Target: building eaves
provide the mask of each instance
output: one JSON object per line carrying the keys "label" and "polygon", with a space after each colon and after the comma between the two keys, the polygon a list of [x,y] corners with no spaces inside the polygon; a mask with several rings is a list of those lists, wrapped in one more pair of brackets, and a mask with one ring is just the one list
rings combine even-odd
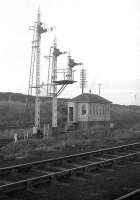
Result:
{"label": "building eaves", "polygon": [[71,101],[76,102],[85,102],[100,103],[104,104],[107,103],[112,103],[112,102],[98,95],[94,94],[87,93],[83,93],[83,94],[77,96],[71,99]]}

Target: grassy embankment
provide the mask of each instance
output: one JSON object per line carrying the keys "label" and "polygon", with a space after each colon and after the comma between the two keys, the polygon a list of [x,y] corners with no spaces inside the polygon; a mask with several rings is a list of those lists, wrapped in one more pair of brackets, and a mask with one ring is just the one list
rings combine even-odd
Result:
{"label": "grassy embankment", "polygon": [[20,156],[26,156],[37,153],[41,151],[46,152],[63,152],[70,151],[68,152],[79,151],[87,151],[93,149],[103,148],[111,146],[113,146],[125,143],[129,143],[133,142],[139,138],[139,133],[135,132],[131,129],[127,130],[126,129],[114,130],[107,134],[103,128],[91,128],[87,130],[77,131],[75,131],[71,133],[60,135],[56,138],[51,136],[49,138],[37,139],[31,139],[23,141],[20,141],[14,144],[14,143],[9,144],[1,148],[0,153],[2,155],[5,157],[9,158],[17,155]]}

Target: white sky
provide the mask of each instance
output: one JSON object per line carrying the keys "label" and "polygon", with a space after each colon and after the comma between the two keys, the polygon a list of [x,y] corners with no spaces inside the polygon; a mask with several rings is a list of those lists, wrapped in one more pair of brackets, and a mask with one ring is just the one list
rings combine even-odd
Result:
{"label": "white sky", "polygon": [[[7,92],[16,92],[27,93],[29,73],[31,52],[32,31],[27,28],[33,24],[37,13],[38,5],[41,8],[42,22],[49,26],[55,26],[56,28],[55,34],[56,34],[58,42],[58,46],[63,50],[71,49],[72,56],[77,61],[83,62],[87,72],[87,92],[91,89],[93,93],[98,93],[98,83],[102,83],[101,95],[102,95],[115,103],[126,104],[135,104],[134,95],[137,94],[137,104],[140,105],[140,0],[56,0],[11,0],[1,1],[0,12],[0,23],[1,27],[0,38],[0,91]],[[45,78],[47,77],[47,61],[43,58],[48,52],[49,46],[52,44],[54,33],[50,33],[42,35],[41,58],[41,80],[45,82]],[[67,87],[62,96],[69,97],[73,97],[79,94],[81,90],[79,87],[79,79],[78,75],[80,67],[77,67],[77,75],[78,81],[75,85]]]}

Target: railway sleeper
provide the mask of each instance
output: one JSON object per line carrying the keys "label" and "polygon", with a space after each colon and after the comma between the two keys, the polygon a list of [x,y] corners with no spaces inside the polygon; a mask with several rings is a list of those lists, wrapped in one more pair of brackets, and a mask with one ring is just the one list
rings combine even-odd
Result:
{"label": "railway sleeper", "polygon": [[104,151],[103,155],[104,154],[110,154],[108,155],[118,153],[118,149],[112,149],[110,150]]}
{"label": "railway sleeper", "polygon": [[27,189],[30,190],[34,189],[34,188],[38,187],[43,184],[47,184],[48,185],[54,181],[55,181],[55,177],[49,176],[43,178],[42,177],[37,179],[34,181],[29,181],[27,185]]}
{"label": "railway sleeper", "polygon": [[102,168],[105,167],[104,168],[107,167],[112,166],[113,165],[113,161],[112,160],[108,160],[110,161],[104,162],[102,165],[104,166],[101,166]]}
{"label": "railway sleeper", "polygon": [[40,165],[42,166],[34,166],[32,167],[32,171],[38,172],[36,171],[40,172],[39,171],[41,172],[42,171],[47,171],[45,167],[47,166],[44,165]]}
{"label": "railway sleeper", "polygon": [[11,170],[9,174],[9,175],[16,176],[18,174],[19,170],[20,169],[15,168]]}
{"label": "railway sleeper", "polygon": [[140,151],[140,145],[138,148],[137,146],[133,149],[136,151]]}
{"label": "railway sleeper", "polygon": [[94,162],[95,161],[87,160],[83,160],[83,164],[89,165],[87,164],[93,164]]}
{"label": "railway sleeper", "polygon": [[98,170],[102,169],[107,165],[109,165],[107,164],[111,161],[106,160],[108,161],[103,161],[99,162],[96,164],[95,164]]}
{"label": "railway sleeper", "polygon": [[129,153],[124,151],[122,152],[120,152],[118,153],[118,157],[123,156],[125,156]]}
{"label": "railway sleeper", "polygon": [[126,162],[130,162],[134,160],[136,160],[137,156],[134,156],[130,157],[126,157],[125,160]]}
{"label": "railway sleeper", "polygon": [[49,164],[50,165],[51,165],[55,166],[60,165],[66,161],[62,160],[59,161],[60,160],[58,160],[56,161],[55,161]]}
{"label": "railway sleeper", "polygon": [[15,190],[25,189],[27,187],[27,183],[25,182],[24,182],[20,184],[13,183],[15,184],[10,183],[12,184],[8,184],[5,186],[0,187],[0,194],[8,194],[10,192],[17,191]]}
{"label": "railway sleeper", "polygon": [[85,160],[85,161],[89,161],[96,160],[96,156],[100,157],[99,156],[101,155],[95,155],[97,156],[93,155],[88,155],[88,156],[82,159],[82,161]]}
{"label": "railway sleeper", "polygon": [[32,170],[32,167],[21,167],[23,168],[16,169],[14,173],[27,173]]}
{"label": "railway sleeper", "polygon": [[87,181],[87,177],[86,177],[82,175],[75,175],[77,176],[73,176],[72,175],[71,180],[77,181],[81,181],[79,182],[83,181]]}
{"label": "railway sleeper", "polygon": [[97,152],[95,156],[95,154],[90,155],[93,157],[100,156],[102,156],[103,152],[101,151],[102,152]]}
{"label": "railway sleeper", "polygon": [[136,154],[131,154],[133,155],[127,156],[123,159],[130,161],[128,160],[135,159],[140,155]]}
{"label": "railway sleeper", "polygon": [[13,174],[21,173],[25,173],[29,172],[32,168],[32,166],[23,166],[19,168],[17,167],[16,167],[11,170],[10,171],[10,172],[13,176]]}
{"label": "railway sleeper", "polygon": [[76,161],[78,159],[74,158],[69,158],[71,159],[67,159],[66,162],[68,163],[72,163]]}
{"label": "railway sleeper", "polygon": [[39,164],[34,166],[33,164],[32,169],[34,170],[46,167],[48,165],[45,163],[41,163]]}
{"label": "railway sleeper", "polygon": [[128,153],[135,153],[138,152],[134,149],[129,149],[125,152]]}
{"label": "railway sleeper", "polygon": [[6,175],[11,173],[11,170],[9,169],[5,170],[5,169],[1,170],[0,171],[0,175]]}
{"label": "railway sleeper", "polygon": [[94,172],[98,170],[99,170],[99,166],[95,165],[89,165],[86,169],[87,172]]}
{"label": "railway sleeper", "polygon": [[[116,155],[117,155],[121,152],[120,151],[119,149],[113,149],[109,152]],[[108,151],[107,153],[109,153]]]}
{"label": "railway sleeper", "polygon": [[115,163],[121,164],[127,161],[129,161],[137,158],[137,157],[136,153],[135,155],[128,155],[121,157],[116,158],[118,159],[113,160],[114,164]]}
{"label": "railway sleeper", "polygon": [[79,169],[80,168],[78,168],[72,171],[72,175],[76,176],[83,175],[85,173],[86,169],[86,167],[83,167]]}
{"label": "railway sleeper", "polygon": [[117,155],[106,153],[105,154],[104,152],[103,157],[107,158],[111,159],[109,158],[114,158],[119,157]]}
{"label": "railway sleeper", "polygon": [[113,160],[112,159],[113,165],[122,164],[125,162],[124,158],[119,158],[121,157],[117,158]]}
{"label": "railway sleeper", "polygon": [[66,173],[62,175],[57,175],[56,177],[56,181],[64,181],[70,178],[71,176],[71,174],[70,173]]}
{"label": "railway sleeper", "polygon": [[85,156],[81,156],[80,159],[81,160],[86,160],[92,156],[90,155],[83,155]]}

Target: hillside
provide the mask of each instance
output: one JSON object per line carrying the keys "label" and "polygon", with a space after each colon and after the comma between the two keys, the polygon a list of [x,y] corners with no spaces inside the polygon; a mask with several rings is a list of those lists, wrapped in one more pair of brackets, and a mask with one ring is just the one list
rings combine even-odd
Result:
{"label": "hillside", "polygon": [[111,119],[114,123],[116,128],[130,128],[138,123],[140,123],[140,106],[130,105],[127,106],[125,105],[112,104],[111,109]]}
{"label": "hillside", "polygon": [[[34,121],[34,98],[33,96],[31,100],[30,98],[30,104],[31,105],[27,104],[27,95],[22,94],[18,93],[0,93],[0,128],[13,127],[20,127],[29,126],[33,125]],[[46,97],[41,97],[41,123],[51,123],[51,99]],[[66,103],[68,99],[61,98],[59,99],[58,100],[58,119],[59,125],[61,121],[62,123],[62,124],[66,121],[67,111],[66,107]]]}
{"label": "hillside", "polygon": [[[27,108],[26,99],[27,99],[27,95],[22,94],[18,93],[4,93],[0,92],[0,128],[4,128],[9,127],[16,126],[20,127],[29,126],[34,123],[34,96],[32,99],[30,113]],[[116,128],[129,128],[140,122],[140,106],[130,105],[129,106],[116,104],[112,104],[111,107],[111,119],[114,123]],[[41,123],[51,123],[51,98],[41,97]],[[68,99],[62,98],[58,98],[58,124],[62,126],[64,125],[67,119],[67,103]]]}

